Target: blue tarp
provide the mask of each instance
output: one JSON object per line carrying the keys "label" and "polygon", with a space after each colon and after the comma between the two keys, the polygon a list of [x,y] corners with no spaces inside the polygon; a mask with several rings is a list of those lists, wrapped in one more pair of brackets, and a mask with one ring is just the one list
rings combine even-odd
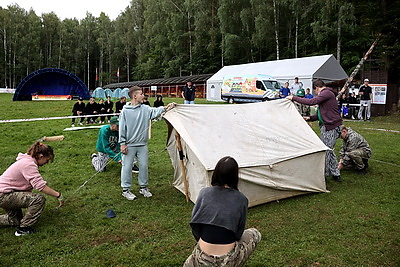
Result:
{"label": "blue tarp", "polygon": [[108,88],[104,89],[104,91],[107,98],[109,96],[112,97],[113,93],[111,89]]}
{"label": "blue tarp", "polygon": [[120,96],[120,97],[125,96],[126,98],[130,98],[128,94],[129,90],[129,88],[125,88],[121,91]]}
{"label": "blue tarp", "polygon": [[114,90],[113,93],[112,97],[115,98],[120,98],[121,90],[121,88],[118,88]]}
{"label": "blue tarp", "polygon": [[106,98],[105,91],[100,87],[99,87],[95,89],[92,94],[92,97],[105,99]]}
{"label": "blue tarp", "polygon": [[15,101],[28,100],[32,100],[32,95],[36,94],[41,95],[69,95],[73,96],[76,95],[86,100],[90,98],[90,94],[88,89],[84,83],[75,75],[68,71],[63,69],[53,68],[44,68],[31,73],[23,79],[16,89],[13,99]]}

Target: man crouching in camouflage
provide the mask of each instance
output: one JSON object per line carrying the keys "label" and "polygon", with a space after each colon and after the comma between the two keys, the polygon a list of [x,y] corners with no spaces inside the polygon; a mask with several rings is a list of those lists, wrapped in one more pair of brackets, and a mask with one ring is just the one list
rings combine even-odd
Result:
{"label": "man crouching in camouflage", "polygon": [[340,155],[340,160],[338,166],[339,170],[345,167],[355,167],[360,174],[366,174],[368,166],[368,160],[371,156],[371,150],[367,141],[359,134],[350,128],[343,126],[341,132],[341,138],[343,139],[343,143],[339,153]]}

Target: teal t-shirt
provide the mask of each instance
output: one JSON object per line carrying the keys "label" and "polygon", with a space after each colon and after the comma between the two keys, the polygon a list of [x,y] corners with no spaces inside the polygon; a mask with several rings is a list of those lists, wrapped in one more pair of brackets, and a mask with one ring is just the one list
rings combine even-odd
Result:
{"label": "teal t-shirt", "polygon": [[117,162],[121,160],[122,156],[120,152],[120,146],[118,142],[118,131],[112,131],[110,127],[110,125],[106,125],[102,127],[101,128],[98,135],[98,139],[96,145],[97,152],[98,151],[106,154],[111,158],[112,158]]}

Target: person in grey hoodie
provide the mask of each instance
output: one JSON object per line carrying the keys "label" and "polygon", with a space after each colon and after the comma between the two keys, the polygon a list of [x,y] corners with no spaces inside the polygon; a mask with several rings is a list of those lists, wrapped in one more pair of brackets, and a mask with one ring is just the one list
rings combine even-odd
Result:
{"label": "person in grey hoodie", "polygon": [[174,107],[177,103],[171,103],[166,106],[168,107],[159,107],[155,108],[143,104],[144,96],[143,91],[139,86],[130,87],[128,94],[131,99],[130,103],[124,106],[121,112],[119,120],[119,142],[122,154],[121,182],[122,192],[122,196],[129,200],[133,200],[137,198],[130,190],[132,183],[132,167],[135,157],[137,157],[139,166],[138,182],[140,187],[139,193],[145,197],[149,197],[153,196],[148,187],[148,144],[150,120],[154,119],[159,116],[168,109]]}
{"label": "person in grey hoodie", "polygon": [[332,88],[326,87],[325,83],[322,80],[318,79],[313,82],[313,85],[316,90],[317,96],[311,99],[303,98],[291,95],[287,96],[286,98],[302,104],[311,105],[318,105],[317,113],[311,116],[304,116],[303,118],[308,121],[319,121],[321,135],[320,138],[323,143],[331,149],[326,151],[325,168],[325,176],[332,175],[334,180],[341,183],[340,171],[338,168],[338,163],[333,150],[337,139],[341,136],[342,120],[338,108],[338,103],[336,99],[337,94]]}

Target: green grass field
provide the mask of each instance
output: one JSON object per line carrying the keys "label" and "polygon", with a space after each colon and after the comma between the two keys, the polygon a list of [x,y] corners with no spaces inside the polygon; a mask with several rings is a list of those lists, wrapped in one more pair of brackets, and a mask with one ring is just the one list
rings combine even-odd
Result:
{"label": "green grass field", "polygon": [[[41,172],[49,186],[62,192],[67,199],[65,206],[53,213],[58,201],[48,195],[45,209],[35,229],[36,233],[30,236],[14,237],[15,228],[0,228],[0,265],[9,266],[181,266],[194,247],[195,241],[190,230],[189,223],[193,204],[185,202],[185,196],[172,186],[173,170],[169,156],[165,149],[167,129],[164,121],[155,122],[152,127],[152,138],[149,142],[149,166],[150,188],[154,195],[150,200],[140,197],[134,201],[127,201],[121,196],[120,181],[120,166],[114,162],[110,163],[106,172],[96,175],[84,187],[74,194],[81,185],[95,174],[90,161],[90,155],[94,152],[98,130],[73,131],[63,132],[64,128],[70,127],[70,120],[49,120],[32,122],[0,123],[0,174],[13,163],[18,152],[25,152],[33,142],[43,136],[65,135],[65,140],[49,143],[55,151],[55,161],[40,168]],[[373,153],[368,174],[363,177],[352,171],[342,171],[343,182],[338,184],[329,179],[326,184],[331,193],[310,194],[269,203],[250,208],[247,226],[258,228],[264,237],[246,266],[400,266],[400,210],[399,206],[400,150],[400,133],[380,131],[365,128],[379,128],[400,131],[400,115],[396,114],[392,116],[373,118],[372,122],[348,122],[344,123],[363,135],[371,145]],[[46,101],[12,102],[12,94],[0,94],[1,115],[0,120],[60,116],[70,116],[74,101]],[[118,217],[109,220],[104,214],[111,207]],[[163,101],[182,103],[182,99],[167,99]],[[336,149],[340,147],[342,140],[338,140]],[[195,103],[207,103],[204,99]],[[135,173],[132,181],[138,181]]]}

